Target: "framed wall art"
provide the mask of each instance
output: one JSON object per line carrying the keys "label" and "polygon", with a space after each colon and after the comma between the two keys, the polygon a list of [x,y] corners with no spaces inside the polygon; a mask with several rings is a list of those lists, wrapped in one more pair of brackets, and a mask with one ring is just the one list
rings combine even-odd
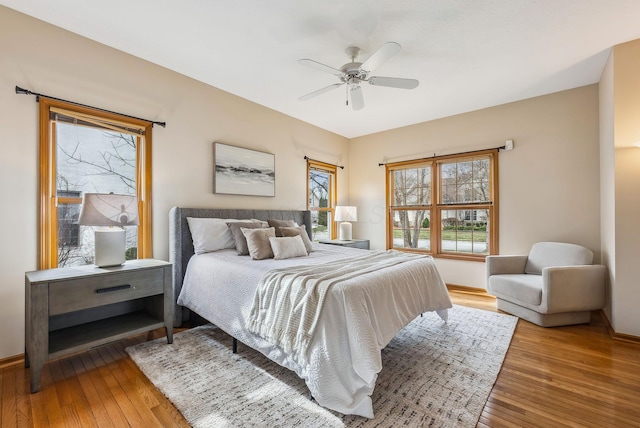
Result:
{"label": "framed wall art", "polygon": [[274,154],[214,142],[214,193],[219,194],[250,195],[275,197],[275,158]]}

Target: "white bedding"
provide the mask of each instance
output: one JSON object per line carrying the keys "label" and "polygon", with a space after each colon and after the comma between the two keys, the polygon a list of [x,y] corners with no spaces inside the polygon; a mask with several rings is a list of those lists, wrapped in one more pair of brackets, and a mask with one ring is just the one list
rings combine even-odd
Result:
{"label": "white bedding", "polygon": [[436,310],[446,320],[446,310],[452,306],[447,290],[431,258],[424,257],[391,266],[381,271],[365,273],[332,286],[327,294],[303,365],[282,350],[246,329],[257,285],[265,272],[287,266],[315,265],[342,258],[366,254],[364,250],[314,243],[314,250],[309,256],[282,260],[252,260],[247,256],[238,256],[234,250],[225,250],[193,256],[189,262],[178,303],[196,312],[245,344],[261,352],[274,361],[294,371],[305,380],[312,395],[319,404],[345,414],[354,414],[372,418],[373,412],[370,396],[373,391],[378,373],[381,369],[381,351],[396,334],[400,330],[422,312]]}

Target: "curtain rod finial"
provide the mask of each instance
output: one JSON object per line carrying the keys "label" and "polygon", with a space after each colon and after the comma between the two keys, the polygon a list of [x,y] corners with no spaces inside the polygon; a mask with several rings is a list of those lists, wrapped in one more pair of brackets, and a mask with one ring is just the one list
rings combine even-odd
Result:
{"label": "curtain rod finial", "polygon": [[18,86],[16,86],[15,89],[16,94],[23,94],[30,95],[31,93],[29,90],[22,88]]}

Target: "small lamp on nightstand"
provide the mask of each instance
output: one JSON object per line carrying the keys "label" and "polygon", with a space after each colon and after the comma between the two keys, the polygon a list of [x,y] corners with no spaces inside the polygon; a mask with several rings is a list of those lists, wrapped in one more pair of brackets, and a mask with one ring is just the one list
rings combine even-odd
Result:
{"label": "small lamp on nightstand", "polygon": [[335,221],[340,222],[339,237],[340,240],[352,240],[352,228],[351,221],[357,221],[357,207],[353,206],[336,206],[335,213]]}
{"label": "small lamp on nightstand", "polygon": [[124,226],[138,226],[138,220],[137,197],[130,195],[86,193],[83,201],[78,223],[85,226],[109,226],[106,228],[94,230],[95,238],[94,249],[95,253],[94,264],[100,267],[123,265],[126,259],[125,253],[126,237]]}

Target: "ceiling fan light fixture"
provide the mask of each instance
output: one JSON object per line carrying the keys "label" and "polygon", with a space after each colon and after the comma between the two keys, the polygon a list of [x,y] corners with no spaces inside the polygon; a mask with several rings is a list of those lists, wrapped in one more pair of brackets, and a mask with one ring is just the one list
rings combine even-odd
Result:
{"label": "ceiling fan light fixture", "polygon": [[401,47],[397,42],[387,42],[375,52],[363,63],[355,61],[360,52],[360,48],[353,46],[344,49],[351,61],[338,69],[318,62],[310,59],[302,59],[298,60],[299,63],[337,76],[341,82],[312,92],[297,98],[300,102],[314,97],[337,87],[347,84],[347,105],[349,105],[349,99],[351,99],[351,105],[353,110],[361,110],[364,106],[364,102],[362,90],[359,84],[364,81],[368,81],[372,86],[385,86],[394,88],[409,89],[413,89],[418,86],[419,81],[414,79],[398,78],[390,77],[368,76],[372,71],[400,51]]}

